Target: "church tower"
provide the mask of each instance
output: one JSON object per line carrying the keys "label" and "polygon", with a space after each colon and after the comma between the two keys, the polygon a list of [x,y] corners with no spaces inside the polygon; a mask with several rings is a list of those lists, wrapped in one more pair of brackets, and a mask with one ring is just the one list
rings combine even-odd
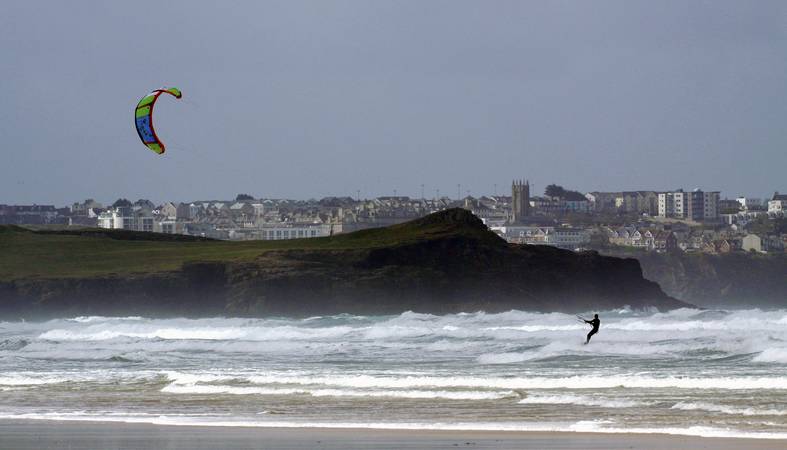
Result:
{"label": "church tower", "polygon": [[521,223],[524,219],[530,215],[530,188],[529,181],[515,180],[512,183],[512,211],[513,215],[512,220],[513,223]]}

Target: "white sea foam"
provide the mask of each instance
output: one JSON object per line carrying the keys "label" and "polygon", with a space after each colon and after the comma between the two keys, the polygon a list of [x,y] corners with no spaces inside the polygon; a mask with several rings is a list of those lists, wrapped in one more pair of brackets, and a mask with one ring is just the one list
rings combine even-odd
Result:
{"label": "white sea foam", "polygon": [[574,324],[570,325],[530,325],[508,326],[487,327],[483,330],[495,331],[500,330],[509,330],[530,332],[553,331],[566,331],[585,330],[589,327],[581,324]]}
{"label": "white sea foam", "polygon": [[14,374],[10,375],[0,376],[0,386],[31,386],[61,383],[69,380],[66,378],[41,374]]}
{"label": "white sea foam", "polygon": [[42,386],[66,383],[110,383],[149,380],[159,376],[158,372],[144,371],[135,372],[121,371],[99,370],[95,371],[59,371],[48,373],[24,372],[8,372],[0,377],[0,386]]}
{"label": "white sea foam", "polygon": [[733,415],[756,416],[780,416],[787,415],[787,410],[781,409],[759,409],[748,407],[739,407],[702,402],[679,402],[671,407],[672,409],[685,410],[699,410],[703,411],[716,412]]}
{"label": "white sea foam", "polygon": [[227,341],[236,340],[259,341],[294,340],[317,340],[342,336],[354,329],[346,326],[326,328],[305,328],[290,326],[284,326],[268,328],[250,327],[191,327],[153,328],[149,326],[124,326],[107,324],[85,330],[56,329],[47,331],[41,334],[38,338],[53,341],[100,341],[121,338],[131,338],[177,340],[216,340]]}
{"label": "white sea foam", "polygon": [[132,316],[122,317],[114,318],[116,317],[94,316],[79,316],[71,319],[67,319],[75,322],[84,323],[114,321],[137,321],[144,320],[141,316]]}
{"label": "white sea foam", "polygon": [[477,359],[478,364],[511,364],[523,362],[535,358],[534,354],[511,352],[507,352],[505,353],[500,353],[482,354]]}
{"label": "white sea foam", "polygon": [[776,376],[768,377],[709,377],[705,378],[675,377],[658,377],[638,375],[584,376],[556,377],[514,377],[510,378],[492,377],[463,377],[409,376],[393,377],[362,375],[350,376],[346,375],[324,376],[293,376],[285,374],[272,374],[268,375],[251,375],[246,378],[250,383],[261,384],[281,383],[309,385],[317,384],[361,388],[474,388],[518,390],[523,389],[584,389],[623,388],[657,388],[741,390],[756,389],[771,389],[780,390],[787,389],[787,377]]}
{"label": "white sea foam", "polygon": [[648,405],[645,402],[635,401],[624,399],[596,397],[583,395],[557,394],[553,395],[529,395],[525,398],[519,401],[520,404],[573,404],[591,406],[597,406],[607,408],[628,408]]}
{"label": "white sea foam", "polygon": [[757,362],[776,363],[782,363],[787,364],[787,347],[774,347],[772,348],[768,348],[764,350],[758,355],[753,358],[753,361]]}
{"label": "white sea foam", "polygon": [[407,399],[438,399],[461,400],[494,400],[519,396],[514,391],[439,391],[417,390],[358,390],[336,389],[286,388],[192,384],[177,384],[173,383],[162,388],[161,392],[177,394],[213,394],[254,395],[306,395],[314,397],[369,397],[374,398],[385,397]]}
{"label": "white sea foam", "polygon": [[319,385],[356,388],[406,389],[411,388],[460,388],[516,390],[531,389],[595,389],[618,388],[669,388],[707,390],[745,390],[762,389],[783,390],[787,389],[787,377],[778,376],[758,377],[749,376],[729,377],[678,377],[670,376],[658,377],[646,375],[616,375],[608,376],[598,375],[559,377],[499,377],[441,376],[405,374],[398,376],[350,375],[337,374],[328,376],[312,375],[307,372],[294,372],[206,373],[186,373],[169,371],[163,373],[170,380],[178,384],[207,383],[219,380],[234,379],[258,385],[283,384],[294,385]]}

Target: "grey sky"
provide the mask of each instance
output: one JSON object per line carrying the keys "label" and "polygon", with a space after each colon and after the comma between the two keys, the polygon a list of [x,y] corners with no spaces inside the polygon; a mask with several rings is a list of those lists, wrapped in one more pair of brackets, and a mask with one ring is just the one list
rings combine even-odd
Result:
{"label": "grey sky", "polygon": [[[421,182],[430,197],[436,189],[455,197],[458,183],[475,195],[504,191],[512,178],[529,177],[539,192],[551,181],[584,191],[596,190],[700,188],[722,190],[722,196],[763,195],[787,188],[787,2],[481,1],[147,2],[5,1],[0,11],[0,203],[66,203],[90,197],[105,201],[120,197],[182,200],[233,197],[238,191],[266,197],[308,198],[329,195],[419,195]],[[133,106],[150,89],[166,85],[180,87],[185,99],[161,98],[154,121],[168,152],[160,157],[141,146],[133,126]]]}

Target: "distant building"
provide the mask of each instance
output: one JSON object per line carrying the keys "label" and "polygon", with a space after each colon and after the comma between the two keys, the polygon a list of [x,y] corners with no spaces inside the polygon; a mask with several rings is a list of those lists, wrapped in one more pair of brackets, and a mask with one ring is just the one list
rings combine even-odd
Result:
{"label": "distant building", "polygon": [[596,212],[610,212],[618,210],[616,204],[617,193],[611,192],[591,192],[584,195],[589,201],[592,210]]}
{"label": "distant building", "polygon": [[677,190],[679,191],[659,193],[658,198],[658,216],[664,218],[684,218],[686,213],[685,208],[686,199],[685,194],[682,190]]}
{"label": "distant building", "polygon": [[654,191],[626,191],[622,192],[593,192],[585,194],[585,198],[590,202],[589,209],[598,212],[607,212],[626,213],[645,214],[653,216],[658,215],[658,194]]}
{"label": "distant building", "polygon": [[590,203],[587,199],[583,199],[579,200],[576,199],[572,200],[563,200],[563,208],[565,212],[590,213]]}
{"label": "distant building", "polygon": [[97,220],[97,224],[99,228],[112,229],[123,229],[126,221],[124,217],[122,216],[119,208],[111,208],[99,214]]}
{"label": "distant building", "polygon": [[202,206],[195,203],[180,203],[176,209],[176,218],[179,220],[192,220],[198,217],[202,210],[203,210]]}
{"label": "distant building", "polygon": [[530,216],[530,188],[529,181],[515,180],[512,183],[512,223],[522,223],[525,217]]}
{"label": "distant building", "polygon": [[759,198],[751,198],[740,196],[735,199],[740,206],[743,210],[747,210],[755,208],[759,208],[763,206],[763,201]]}
{"label": "distant building", "polygon": [[153,231],[158,233],[171,234],[186,234],[185,222],[179,222],[169,216],[160,220],[154,220],[153,227]]}
{"label": "distant building", "polygon": [[784,215],[784,212],[787,211],[787,194],[780,194],[777,190],[774,194],[771,200],[768,201],[768,215]]}
{"label": "distant building", "polygon": [[59,215],[58,210],[52,205],[37,205],[0,205],[0,224],[15,224],[19,225],[26,224],[45,224],[56,223],[62,219]]}
{"label": "distant building", "polygon": [[156,231],[154,223],[155,221],[151,211],[147,209],[147,204],[143,207],[134,207],[130,208],[126,207],[111,208],[104,211],[97,216],[97,225],[99,228],[112,229],[120,229],[136,231],[152,232]]}
{"label": "distant building", "polygon": [[720,191],[711,191],[709,192],[704,192],[702,195],[703,208],[702,211],[702,220],[714,220],[718,219],[719,215],[719,207]]}
{"label": "distant building", "polygon": [[719,202],[719,208],[720,212],[728,214],[732,212],[745,211],[748,209],[743,206],[739,199],[720,199]]}
{"label": "distant building", "polygon": [[656,215],[658,212],[658,194],[653,191],[632,191],[630,192],[621,192],[615,196],[615,206],[617,210],[621,212],[641,214]]}
{"label": "distant building", "polygon": [[764,211],[741,211],[734,214],[720,214],[721,222],[730,225],[739,225],[744,226],[750,222],[757,219],[757,217],[768,214]]}
{"label": "distant building", "polygon": [[656,250],[658,252],[673,252],[678,250],[678,244],[676,236],[673,232],[669,231],[661,231],[656,233],[653,239],[652,249]]}
{"label": "distant building", "polygon": [[166,202],[161,205],[156,209],[159,216],[171,218],[177,218],[177,206],[170,202]]}
{"label": "distant building", "polygon": [[89,216],[91,210],[104,209],[101,203],[97,202],[93,199],[87,199],[81,203],[73,203],[70,209],[72,214],[76,216]]}
{"label": "distant building", "polygon": [[763,242],[761,237],[755,234],[747,234],[742,240],[742,250],[747,251],[763,252]]}
{"label": "distant building", "polygon": [[680,189],[676,191],[659,193],[658,196],[658,216],[664,218],[669,218],[684,219],[696,221],[709,220],[716,220],[719,216],[719,198],[720,194],[718,191],[704,192],[698,189],[687,193]]}
{"label": "distant building", "polygon": [[589,244],[591,234],[589,230],[566,227],[556,227],[546,226],[542,227],[534,226],[529,226],[507,225],[509,226],[491,227],[490,229],[508,241],[512,243],[536,245],[545,245],[572,250],[583,247]]}
{"label": "distant building", "polygon": [[259,238],[263,240],[280,240],[323,237],[328,236],[341,231],[337,225],[329,224],[267,224],[262,226],[259,232]]}

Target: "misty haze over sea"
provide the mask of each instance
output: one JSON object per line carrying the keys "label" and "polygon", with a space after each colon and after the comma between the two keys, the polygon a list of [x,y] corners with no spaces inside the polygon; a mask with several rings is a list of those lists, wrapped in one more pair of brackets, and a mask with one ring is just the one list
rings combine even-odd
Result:
{"label": "misty haze over sea", "polygon": [[441,316],[411,313],[372,317],[344,315],[295,319],[171,319],[80,317],[36,323],[0,322],[0,396],[0,418],[137,422],[159,424],[280,427],[354,427],[487,430],[550,430],[620,432],[662,432],[693,435],[787,438],[787,311],[680,309],[664,313],[623,310],[601,312],[602,327],[589,346],[582,345],[588,327],[571,315],[512,311],[499,314],[469,313]]}

